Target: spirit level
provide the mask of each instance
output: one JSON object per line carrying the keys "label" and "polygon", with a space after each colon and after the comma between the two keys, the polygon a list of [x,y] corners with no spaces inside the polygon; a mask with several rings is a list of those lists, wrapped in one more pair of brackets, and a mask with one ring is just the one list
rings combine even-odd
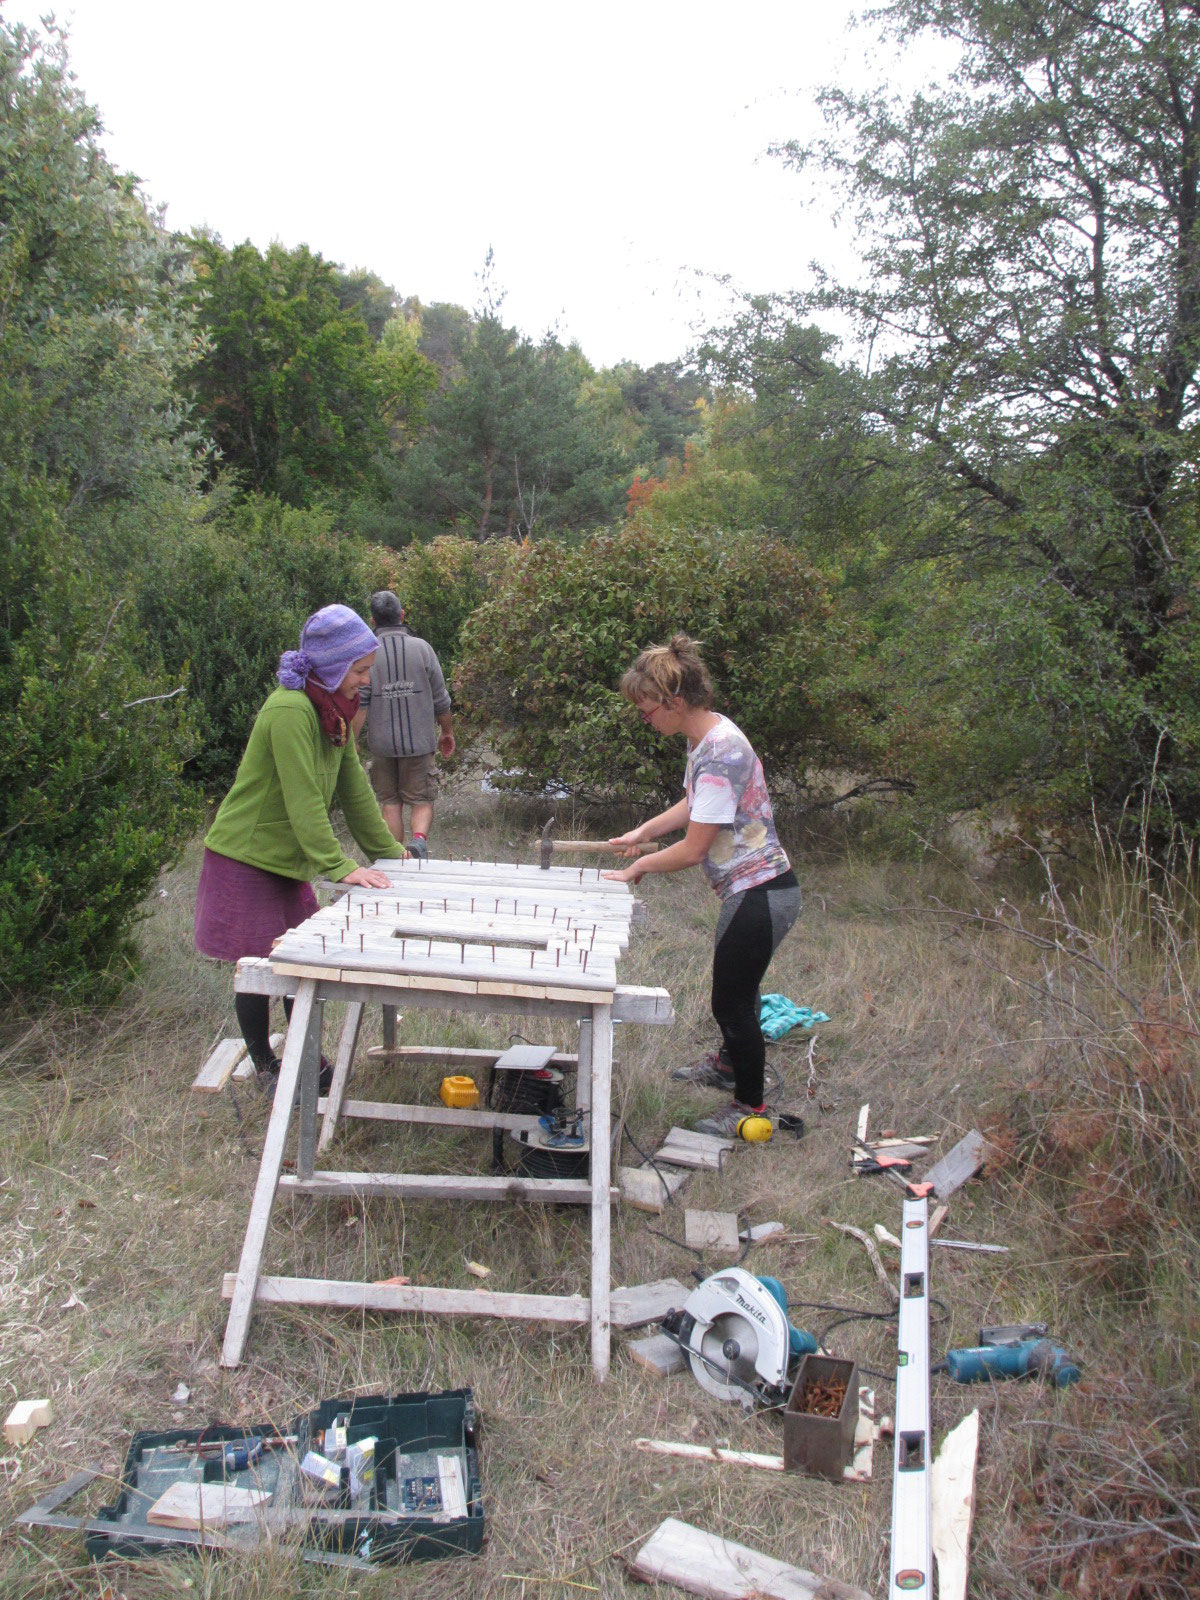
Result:
{"label": "spirit level", "polygon": [[913,1593],[928,1600],[932,1593],[932,1555],[930,1521],[930,1391],[928,1271],[929,1257],[927,1202],[924,1198],[904,1201],[901,1237],[901,1292],[898,1310],[898,1341],[889,1600],[903,1600]]}

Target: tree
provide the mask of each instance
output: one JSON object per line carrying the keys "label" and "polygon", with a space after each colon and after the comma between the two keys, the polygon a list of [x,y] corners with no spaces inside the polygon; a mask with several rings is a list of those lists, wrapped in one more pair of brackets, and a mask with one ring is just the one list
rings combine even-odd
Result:
{"label": "tree", "polygon": [[187,263],[146,208],[134,179],[114,171],[99,148],[100,118],[74,86],[62,32],[50,24],[43,35],[0,23],[0,365],[8,418],[28,443],[30,466],[64,484],[73,511],[131,493],[148,477],[184,479],[190,470],[191,433],[174,385],[188,362],[192,328],[178,301]]}
{"label": "tree", "polygon": [[272,493],[295,505],[310,504],[324,493],[343,493],[369,478],[377,452],[386,445],[381,378],[368,328],[358,304],[343,308],[337,269],[303,245],[291,250],[273,243],[263,256],[249,241],[227,250],[216,236],[199,235],[190,242],[195,262],[195,284],[190,298],[206,343],[191,375],[190,393],[225,465],[235,471],[247,489]]}
{"label": "tree", "polygon": [[[811,359],[795,366],[797,390],[824,393],[884,473],[898,472],[913,515],[901,535],[908,558],[935,562],[938,607],[955,590],[963,658],[995,713],[1005,656],[961,628],[989,616],[992,641],[1044,634],[1057,667],[1047,681],[1006,678],[1010,712],[1042,726],[1006,785],[1076,808],[1083,797],[1112,819],[1153,792],[1177,820],[1200,827],[1200,748],[1179,709],[1174,674],[1191,656],[1195,523],[1192,511],[1200,354],[1200,11],[1188,0],[894,0],[878,14],[907,43],[930,31],[960,46],[961,63],[949,81],[900,104],[885,93],[858,96],[832,89],[822,99],[836,132],[814,148],[786,146],[782,155],[797,167],[818,163],[844,185],[865,245],[857,284],[824,283],[817,294],[775,304],[793,322],[832,308],[853,320],[864,356],[834,380]],[[946,711],[961,685],[940,681],[940,665],[924,684]]]}
{"label": "tree", "polygon": [[410,454],[404,472],[408,502],[435,527],[471,527],[481,540],[499,533],[529,535],[541,526],[587,525],[611,513],[619,499],[621,463],[594,413],[579,399],[582,383],[590,370],[577,351],[563,348],[550,336],[537,346],[489,310],[477,320],[454,374],[427,406],[427,427]]}
{"label": "tree", "polygon": [[133,626],[132,608],[96,558],[95,526],[116,511],[142,519],[142,536],[163,501],[178,500],[191,468],[189,447],[172,384],[191,337],[171,292],[180,264],[130,178],[113,171],[98,144],[99,120],[72,84],[62,35],[50,24],[44,37],[0,23],[0,985],[6,998],[65,991],[73,1001],[107,997],[131,971],[131,931],[148,888],[195,826],[195,811],[179,771],[192,741],[181,681],[169,679]]}

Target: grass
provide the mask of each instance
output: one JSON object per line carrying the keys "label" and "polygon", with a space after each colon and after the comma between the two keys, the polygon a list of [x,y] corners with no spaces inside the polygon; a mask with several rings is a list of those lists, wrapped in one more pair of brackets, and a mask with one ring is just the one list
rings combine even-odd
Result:
{"label": "grass", "polygon": [[[258,1310],[243,1367],[227,1374],[216,1366],[226,1313],[218,1285],[237,1262],[266,1117],[261,1096],[192,1097],[187,1087],[213,1042],[234,1031],[230,974],[193,954],[190,928],[199,847],[164,881],[144,930],[145,968],[119,1004],[103,1016],[47,1013],[12,1022],[3,1047],[0,1203],[0,1377],[9,1400],[51,1394],[56,1420],[5,1462],[4,1521],[80,1465],[104,1467],[94,1504],[110,1496],[130,1434],[138,1427],[288,1419],[332,1394],[473,1386],[483,1419],[482,1463],[489,1536],[482,1557],[363,1575],[297,1565],[279,1551],[251,1560],[86,1563],[77,1535],[7,1532],[0,1547],[0,1593],[5,1597],[399,1595],[552,1600],[645,1593],[621,1564],[668,1514],[880,1595],[886,1587],[891,1451],[880,1449],[871,1485],[847,1486],[641,1456],[631,1446],[639,1434],[778,1452],[779,1419],[719,1405],[685,1375],[654,1382],[615,1346],[610,1381],[594,1385],[585,1333],[530,1324]],[[935,1436],[978,1404],[983,1424],[971,1579],[974,1596],[1082,1593],[1054,1553],[1100,1513],[1071,1499],[1073,1462],[1098,1486],[1125,1436],[1107,1415],[1105,1395],[1127,1395],[1121,1426],[1161,1418],[1153,1468],[1167,1485],[1155,1512],[1186,1545],[1190,1500],[1172,1502],[1181,1415],[1194,1421],[1196,1218],[1179,1207],[1196,1132],[1171,1125],[1171,1096],[1195,1093],[1195,953],[1184,905],[1152,904],[1137,877],[1076,902],[979,882],[942,858],[882,863],[834,832],[791,840],[807,910],[777,955],[766,985],[831,1014],[809,1059],[808,1038],[786,1038],[768,1055],[808,1133],[737,1150],[723,1175],[693,1175],[681,1203],[785,1222],[795,1242],[760,1247],[745,1264],[781,1278],[794,1301],[881,1311],[886,1303],[860,1246],[825,1221],[897,1227],[900,1195],[883,1180],[851,1177],[846,1153],[861,1101],[870,1100],[872,1130],[938,1134],[943,1151],[974,1124],[996,1140],[990,1173],[953,1197],[948,1235],[1011,1244],[1007,1257],[934,1251],[933,1290],[946,1307],[933,1346],[973,1344],[980,1324],[1042,1319],[1085,1364],[1086,1385],[1062,1395],[1028,1384],[969,1389],[934,1380]],[[571,1292],[586,1286],[588,1235],[582,1210],[295,1201],[276,1205],[265,1270],[473,1286],[466,1259],[491,1267],[489,1287]],[[678,1015],[673,1029],[618,1027],[615,1101],[642,1147],[713,1101],[668,1079],[669,1068],[713,1043],[706,1001],[715,902],[697,873],[643,882],[650,922],[622,962],[621,980],[668,986]],[[463,784],[440,804],[433,850],[532,861],[540,817]],[[491,1140],[356,1124],[339,1133],[338,1164],[410,1170],[487,1170]],[[681,1204],[661,1218],[614,1212],[613,1282],[631,1284],[718,1267],[683,1249]],[[519,1021],[411,1012],[399,1026],[404,1042],[503,1043]],[[885,1374],[894,1368],[894,1325],[863,1321],[830,1334],[831,1348]],[[358,1068],[371,1097],[432,1097],[436,1068]],[[1155,1589],[1110,1582],[1112,1595],[1188,1592],[1187,1550]],[[1077,1105],[1116,1116],[1091,1144],[1066,1137]],[[1131,1215],[1089,1215],[1087,1203],[1117,1167],[1129,1180],[1110,1187]],[[1103,1502],[1114,1527],[1149,1504],[1136,1484]],[[839,1313],[797,1303],[792,1320],[819,1331]],[[1183,1164],[1155,1174],[1164,1126]],[[1139,905],[1160,938],[1142,937],[1129,919]],[[573,1047],[562,1032],[525,1026],[523,1033]]]}

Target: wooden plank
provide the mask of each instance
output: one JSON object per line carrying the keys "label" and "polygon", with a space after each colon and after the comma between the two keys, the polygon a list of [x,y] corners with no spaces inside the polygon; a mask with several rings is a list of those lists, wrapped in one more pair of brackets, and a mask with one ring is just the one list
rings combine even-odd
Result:
{"label": "wooden plank", "polygon": [[[257,1070],[252,1059],[247,1053],[235,1067],[232,1074],[233,1080],[242,1081],[250,1080],[257,1077]],[[269,1035],[269,1043],[272,1054],[278,1056],[284,1043],[286,1035],[280,1031]]]}
{"label": "wooden plank", "polygon": [[365,1008],[361,1002],[352,1002],[347,1006],[339,1048],[328,1093],[318,1109],[323,1109],[324,1115],[317,1151],[318,1155],[324,1153],[333,1141],[360,1034]]}
{"label": "wooden plank", "polygon": [[741,1247],[737,1214],[690,1209],[684,1211],[684,1242],[689,1248],[702,1250],[709,1249],[736,1256]]}
{"label": "wooden plank", "polygon": [[662,1214],[674,1194],[687,1182],[688,1173],[667,1167],[660,1172],[651,1167],[634,1168],[619,1167],[616,1176],[622,1203],[653,1214]]}
{"label": "wooden plank", "polygon": [[[472,1110],[447,1107],[441,1104],[414,1105],[354,1100],[347,1100],[342,1104],[341,1115],[350,1118],[408,1124],[452,1126],[485,1130],[500,1128],[516,1132],[535,1129],[539,1124],[537,1116],[486,1110]],[[327,1102],[321,1100],[318,1109],[322,1109]]]}
{"label": "wooden plank", "polygon": [[713,1152],[729,1152],[734,1148],[735,1140],[679,1127],[672,1127],[666,1136],[666,1141],[679,1146]]}
{"label": "wooden plank", "polygon": [[245,1042],[239,1038],[228,1038],[220,1041],[205,1061],[191,1085],[191,1091],[199,1093],[216,1093],[224,1088],[238,1063],[246,1057],[247,1049]]}
{"label": "wooden plank", "polygon": [[610,1301],[611,1323],[614,1328],[631,1328],[661,1321],[668,1311],[683,1306],[690,1290],[676,1279],[666,1279],[640,1285],[613,1289]]}
{"label": "wooden plank", "polygon": [[931,1521],[933,1550],[937,1563],[939,1600],[966,1600],[970,1538],[975,1498],[975,1476],[979,1431],[979,1413],[976,1408],[945,1437],[931,1470]]}
{"label": "wooden plank", "polygon": [[[596,1005],[587,1021],[581,1021],[579,1051],[581,1057],[580,1084],[590,1083],[591,1266],[590,1283],[591,1339],[593,1370],[597,1379],[603,1381],[609,1369],[611,1349],[610,1325],[611,1253],[611,1073],[613,1050],[612,1014],[610,1005]],[[585,1048],[585,1034],[590,1035],[590,1051]]]}
{"label": "wooden plank", "polygon": [[[258,1281],[257,1298],[260,1303],[304,1305],[387,1312],[419,1312],[506,1318],[586,1325],[590,1317],[587,1297],[503,1293],[478,1289],[454,1289],[415,1285],[385,1285],[349,1281],[263,1276]],[[236,1280],[231,1273],[223,1278],[222,1295],[228,1299]]]}
{"label": "wooden plank", "polygon": [[279,1178],[306,1039],[317,1010],[315,982],[302,979],[296,995],[256,1183],[220,1358],[224,1367],[237,1367],[244,1351],[267,1232]]}
{"label": "wooden plank", "polygon": [[658,1334],[627,1342],[625,1346],[626,1352],[633,1361],[656,1377],[666,1377],[687,1366],[684,1354],[677,1342],[662,1334]]}
{"label": "wooden plank", "polygon": [[[417,882],[431,891],[435,885],[471,883],[537,891],[540,887],[578,889],[620,901],[633,899],[627,883],[603,878],[603,869],[583,867],[552,867],[546,870],[536,864],[432,859],[422,861],[385,858],[373,863],[376,869],[385,873],[393,883]],[[360,891],[370,897],[371,890]]]}
{"label": "wooden plank", "polygon": [[670,996],[667,990],[660,988],[618,984],[614,992],[613,1009],[613,1020],[617,1022],[656,1025],[672,1024],[675,1016]]}
{"label": "wooden plank", "polygon": [[[462,996],[461,1000],[439,992],[435,985],[402,979],[413,991],[405,997],[409,1004],[432,1009],[462,1011],[469,1014],[519,1012],[549,1018],[578,1020],[579,1007],[556,1001],[522,1003],[524,996],[514,1003],[505,1003],[504,997]],[[659,988],[618,984],[613,993],[613,1021],[651,1025],[668,1025],[675,1020],[669,992]],[[247,957],[238,962],[235,972],[235,992],[287,997],[296,993],[297,981],[285,972],[276,972],[269,958]],[[352,982],[339,982],[323,969],[319,981],[319,998],[347,1002],[357,1000],[394,1009],[395,999],[390,991],[395,986],[378,980],[377,976],[366,975]]]}
{"label": "wooden plank", "polygon": [[324,1003],[318,999],[315,1003],[314,1020],[307,1031],[301,1064],[296,1159],[296,1174],[301,1179],[310,1178],[314,1169],[317,1131],[317,1113]]}
{"label": "wooden plank", "polygon": [[[368,1048],[366,1055],[368,1060],[392,1060],[415,1065],[461,1066],[476,1069],[494,1065],[505,1052],[500,1050],[477,1048],[415,1045],[389,1048],[377,1046]],[[578,1055],[556,1051],[549,1059],[548,1065],[560,1070],[574,1070],[578,1064]]]}
{"label": "wooden plank", "polygon": [[581,1179],[537,1179],[508,1175],[438,1175],[316,1171],[309,1180],[286,1174],[279,1179],[280,1191],[331,1198],[385,1196],[397,1199],[444,1201],[449,1200],[493,1201],[503,1199],[556,1204],[591,1203],[591,1183]]}
{"label": "wooden plank", "polygon": [[948,1206],[943,1204],[936,1207],[930,1219],[928,1232],[931,1239],[934,1237],[944,1222],[948,1214]]}
{"label": "wooden plank", "polygon": [[784,1457],[779,1455],[732,1450],[728,1448],[640,1437],[634,1440],[635,1449],[641,1452],[674,1457],[714,1464],[748,1466],[781,1473],[785,1470]]}
{"label": "wooden plank", "polygon": [[646,1582],[667,1582],[709,1600],[804,1600],[872,1600],[866,1591],[793,1566],[691,1526],[675,1518],[665,1519],[634,1557],[631,1569]]}
{"label": "wooden plank", "polygon": [[710,1151],[666,1142],[654,1154],[655,1162],[660,1165],[664,1163],[679,1167],[720,1171],[723,1166],[725,1152],[721,1151]]}
{"label": "wooden plank", "polygon": [[985,1142],[983,1135],[976,1129],[972,1129],[925,1176],[924,1180],[932,1184],[934,1192],[940,1200],[946,1200],[981,1168],[984,1162]]}
{"label": "wooden plank", "polygon": [[870,1106],[869,1102],[863,1104],[860,1108],[857,1124],[856,1135],[857,1140],[864,1143],[867,1141]]}

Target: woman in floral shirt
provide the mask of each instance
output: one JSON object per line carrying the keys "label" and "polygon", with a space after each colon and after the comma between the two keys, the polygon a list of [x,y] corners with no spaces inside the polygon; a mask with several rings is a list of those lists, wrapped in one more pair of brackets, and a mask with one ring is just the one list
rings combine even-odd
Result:
{"label": "woman in floral shirt", "polygon": [[684,828],[684,839],[605,876],[634,884],[647,873],[679,871],[700,864],[722,903],[715,936],[711,1005],[723,1042],[720,1050],[673,1074],[686,1081],[725,1089],[731,1097],[726,1108],[696,1123],[697,1130],[732,1137],[742,1117],[763,1112],[765,1048],[759,1020],[759,988],[774,951],[799,914],[801,899],[798,883],[777,835],[761,763],[742,731],[729,719],[712,709],[713,689],[695,641],[677,634],[667,645],[646,648],[621,679],[620,690],[659,735],[681,735],[688,741],[683,800],[633,830],[609,841],[615,847],[632,847]]}

